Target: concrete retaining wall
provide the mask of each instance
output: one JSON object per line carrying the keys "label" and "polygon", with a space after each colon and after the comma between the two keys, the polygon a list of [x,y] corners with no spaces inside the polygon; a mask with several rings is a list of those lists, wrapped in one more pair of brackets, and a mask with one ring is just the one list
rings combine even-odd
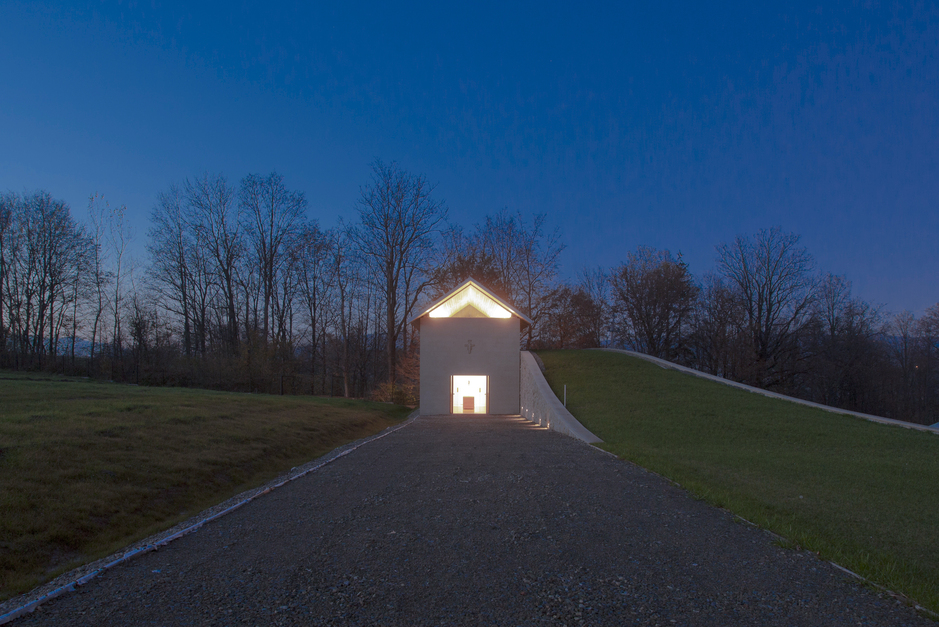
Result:
{"label": "concrete retaining wall", "polygon": [[553,392],[545,379],[535,358],[530,352],[522,351],[520,362],[520,412],[522,417],[569,436],[591,443],[596,443],[602,441],[587,429],[569,413]]}

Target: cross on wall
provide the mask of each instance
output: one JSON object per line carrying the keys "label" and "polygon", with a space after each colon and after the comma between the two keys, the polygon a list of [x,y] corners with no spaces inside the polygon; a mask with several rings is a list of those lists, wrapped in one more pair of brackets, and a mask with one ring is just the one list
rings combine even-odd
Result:
{"label": "cross on wall", "polygon": [[469,339],[465,345],[466,349],[467,347],[468,354],[471,354],[473,349],[475,345],[471,338],[470,341]]}

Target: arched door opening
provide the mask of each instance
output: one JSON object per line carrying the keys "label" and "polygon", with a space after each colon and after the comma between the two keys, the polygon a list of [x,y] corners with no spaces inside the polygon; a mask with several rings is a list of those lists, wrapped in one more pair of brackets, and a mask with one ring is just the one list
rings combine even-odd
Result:
{"label": "arched door opening", "polygon": [[451,379],[451,394],[452,398],[451,409],[453,414],[486,414],[488,409],[488,375],[453,375]]}

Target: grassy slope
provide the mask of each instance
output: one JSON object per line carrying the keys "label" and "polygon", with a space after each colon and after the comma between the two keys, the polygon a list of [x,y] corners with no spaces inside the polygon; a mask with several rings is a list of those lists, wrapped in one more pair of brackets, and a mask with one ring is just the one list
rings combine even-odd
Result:
{"label": "grassy slope", "polygon": [[546,377],[556,393],[567,383],[569,410],[605,443],[601,447],[681,483],[695,495],[730,510],[880,584],[908,595],[933,611],[939,611],[939,435],[873,423],[762,396],[678,372],[666,370],[637,358],[598,351],[539,351],[547,370]]}
{"label": "grassy slope", "polygon": [[38,380],[0,372],[0,598],[9,597],[82,562],[99,557],[175,523],[248,488],[257,486],[342,444],[379,431],[404,418],[410,410],[399,406],[353,401],[211,392],[191,389],[151,388],[53,378]]}

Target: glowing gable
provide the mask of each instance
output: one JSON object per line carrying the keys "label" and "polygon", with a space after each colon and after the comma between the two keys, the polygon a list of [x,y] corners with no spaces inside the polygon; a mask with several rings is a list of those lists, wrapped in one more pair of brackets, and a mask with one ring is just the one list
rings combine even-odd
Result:
{"label": "glowing gable", "polygon": [[511,318],[511,313],[490,297],[471,284],[470,284],[440,304],[429,312],[430,318],[444,318],[457,317],[460,311],[469,305],[490,318]]}

